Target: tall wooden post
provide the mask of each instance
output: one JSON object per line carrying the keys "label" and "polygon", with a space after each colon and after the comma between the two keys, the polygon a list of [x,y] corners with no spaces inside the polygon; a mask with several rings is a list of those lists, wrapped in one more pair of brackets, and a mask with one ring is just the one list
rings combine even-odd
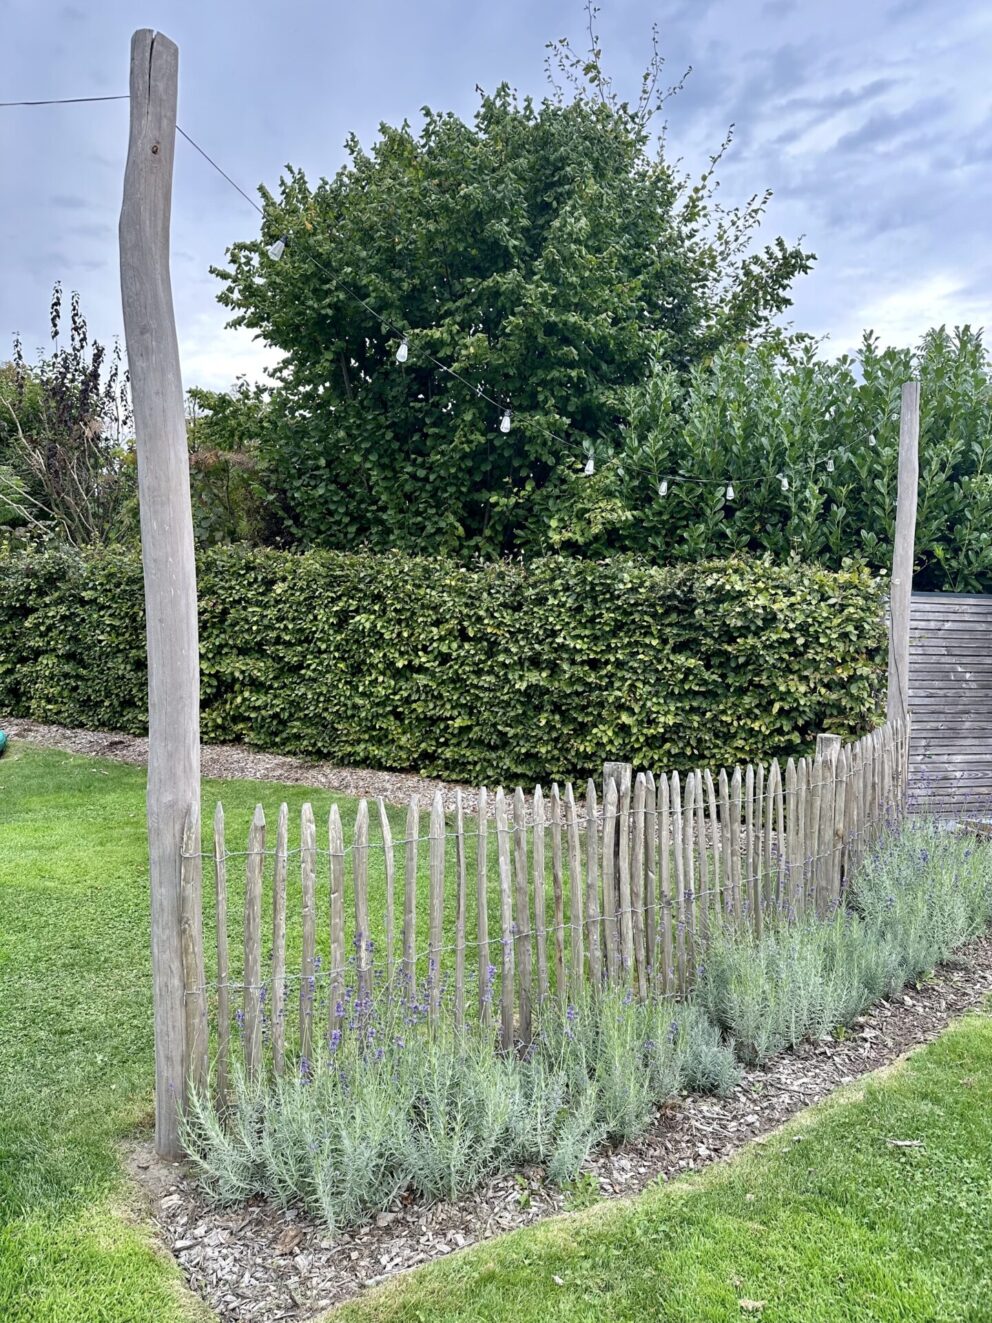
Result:
{"label": "tall wooden post", "polygon": [[130,132],[119,233],[123,315],[133,400],[144,576],[149,692],[149,747],[147,792],[156,1076],[156,1152],[165,1157],[179,1157],[178,1113],[183,1094],[186,1055],[182,951],[180,870],[184,819],[192,806],[198,811],[200,769],[197,598],[183,393],[170,279],[169,240],[178,76],[178,46],[162,35],[143,28],[132,37],[130,76]]}
{"label": "tall wooden post", "polygon": [[887,720],[906,720],[909,714],[909,635],[919,471],[920,389],[919,382],[911,381],[902,386],[896,518],[890,593]]}

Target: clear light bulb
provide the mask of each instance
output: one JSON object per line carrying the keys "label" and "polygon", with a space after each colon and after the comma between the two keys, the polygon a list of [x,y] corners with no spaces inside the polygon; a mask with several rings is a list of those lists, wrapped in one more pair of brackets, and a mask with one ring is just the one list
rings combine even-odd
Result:
{"label": "clear light bulb", "polygon": [[499,429],[503,434],[507,434],[511,429],[511,413],[509,409],[506,409],[503,414],[500,422]]}
{"label": "clear light bulb", "polygon": [[587,460],[583,470],[584,476],[593,476],[595,473],[595,464],[594,459],[591,455]]}
{"label": "clear light bulb", "polygon": [[788,477],[781,473],[779,477],[782,493],[788,493],[790,484]]}
{"label": "clear light bulb", "polygon": [[877,444],[877,440],[875,434],[873,433],[868,436],[868,446],[871,448],[875,448]]}
{"label": "clear light bulb", "polygon": [[834,419],[836,415],[836,406],[831,406],[828,410],[826,416],[828,420]]}
{"label": "clear light bulb", "polygon": [[396,361],[401,364],[407,361],[409,354],[409,346],[407,340],[404,338],[397,349],[396,354]]}
{"label": "clear light bulb", "polygon": [[663,498],[667,496],[669,488],[669,484],[667,479],[665,479],[660,482],[658,489],[658,493],[659,497]]}
{"label": "clear light bulb", "polygon": [[733,501],[735,498],[735,491],[732,483],[728,483],[726,490],[725,497],[727,501]]}
{"label": "clear light bulb", "polygon": [[826,471],[830,473],[834,472],[835,466],[833,458],[832,457],[827,460],[826,465]]}
{"label": "clear light bulb", "polygon": [[286,244],[286,240],[285,236],[281,236],[270,245],[267,251],[269,258],[274,261],[278,261],[282,256],[285,250]]}

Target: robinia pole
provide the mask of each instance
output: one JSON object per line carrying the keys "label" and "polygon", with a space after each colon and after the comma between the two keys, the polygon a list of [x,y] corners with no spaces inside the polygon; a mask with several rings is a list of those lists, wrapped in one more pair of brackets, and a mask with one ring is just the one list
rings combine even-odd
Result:
{"label": "robinia pole", "polygon": [[887,720],[906,720],[909,715],[909,645],[911,600],[915,545],[919,473],[920,383],[911,380],[902,386],[897,491],[897,505],[890,591]]}
{"label": "robinia pole", "polygon": [[169,243],[178,78],[178,48],[168,37],[144,28],[132,37],[130,75],[130,132],[119,233],[122,301],[135,427],[147,638],[149,737],[147,794],[156,1078],[156,1150],[163,1158],[180,1156],[178,1121],[185,1085],[186,1041],[180,895],[182,839],[186,814],[192,809],[199,819],[200,764],[198,635],[195,562],[182,382],[170,278]]}

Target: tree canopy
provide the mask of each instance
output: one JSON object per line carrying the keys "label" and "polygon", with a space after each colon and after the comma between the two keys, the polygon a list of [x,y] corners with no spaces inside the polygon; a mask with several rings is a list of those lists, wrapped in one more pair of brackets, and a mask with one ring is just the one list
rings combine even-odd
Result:
{"label": "tree canopy", "polygon": [[[221,296],[236,324],[252,328],[281,354],[263,448],[267,476],[293,538],[302,544],[493,555],[545,547],[587,498],[579,478],[589,456],[606,457],[622,446],[624,392],[660,360],[683,376],[724,345],[768,337],[796,276],[810,267],[811,255],[781,239],[751,250],[769,195],[759,193],[740,209],[721,208],[713,168],[695,183],[675,169],[651,129],[661,62],[656,55],[637,104],[620,102],[602,76],[598,49],[582,62],[560,44],[556,54],[574,84],[541,100],[521,99],[506,85],[482,97],[473,122],[425,108],[421,128],[385,125],[369,151],[350,138],[348,165],[311,186],[302,170],[288,167],[275,193],[263,189],[264,217],[260,237],[233,245]],[[267,250],[282,235],[287,245],[277,261]],[[395,357],[404,338],[410,352],[402,365]],[[511,410],[511,429],[499,429],[505,409]]]}

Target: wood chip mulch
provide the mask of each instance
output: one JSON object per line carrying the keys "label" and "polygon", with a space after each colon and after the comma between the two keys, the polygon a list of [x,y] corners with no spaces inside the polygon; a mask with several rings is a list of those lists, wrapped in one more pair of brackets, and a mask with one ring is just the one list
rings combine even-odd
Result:
{"label": "wood chip mulch", "polygon": [[[148,1145],[128,1152],[128,1165],[142,1189],[162,1244],[175,1255],[189,1284],[226,1322],[274,1323],[281,1319],[309,1320],[386,1278],[506,1231],[533,1223],[567,1209],[567,1195],[545,1184],[537,1169],[494,1179],[465,1199],[426,1207],[399,1201],[370,1225],[335,1237],[296,1209],[283,1210],[261,1203],[226,1211],[212,1207],[184,1168],[158,1164]],[[649,1133],[621,1149],[597,1154],[585,1167],[604,1199],[635,1194],[648,1186],[732,1157],[745,1143],[758,1139],[838,1087],[888,1065],[910,1049],[936,1038],[954,1017],[980,1005],[992,991],[992,933],[973,940],[927,982],[877,1006],[857,1020],[844,1038],[804,1043],[746,1072],[729,1098],[695,1095],[676,1098],[661,1108]]]}

